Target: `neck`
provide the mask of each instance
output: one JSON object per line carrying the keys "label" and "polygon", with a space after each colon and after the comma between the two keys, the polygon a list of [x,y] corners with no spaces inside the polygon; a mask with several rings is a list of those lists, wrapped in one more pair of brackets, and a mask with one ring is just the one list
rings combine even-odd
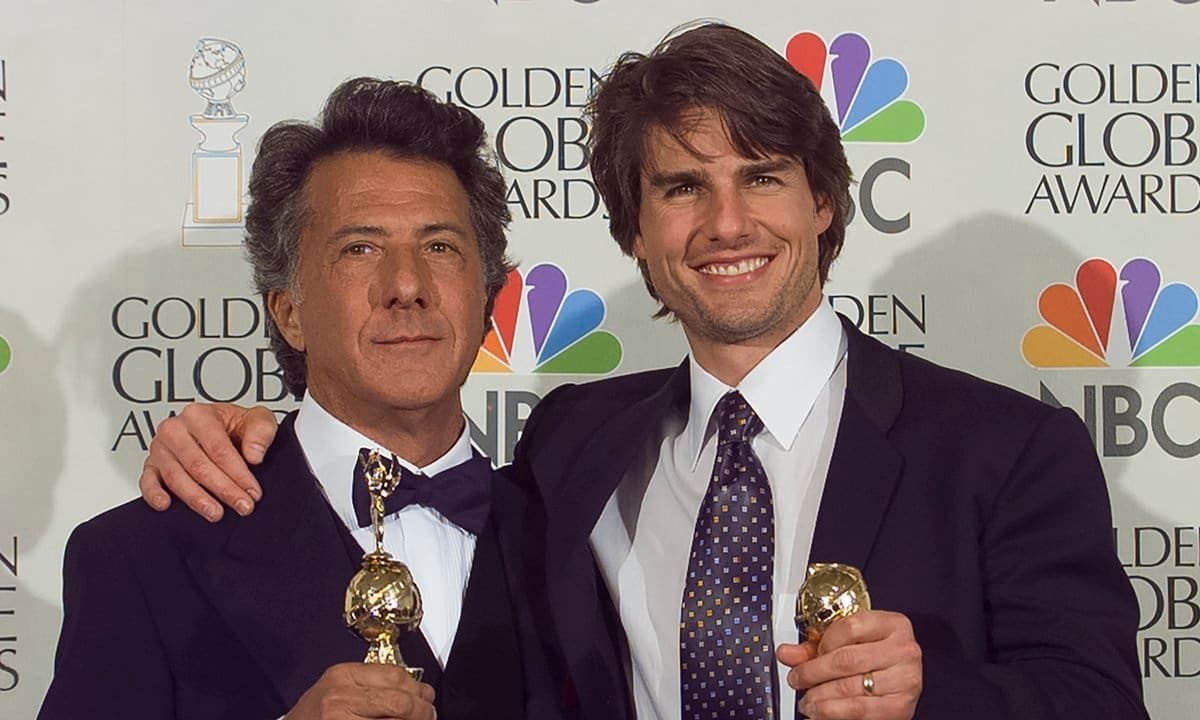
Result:
{"label": "neck", "polygon": [[329,414],[382,447],[418,467],[426,466],[446,453],[458,440],[462,432],[464,420],[460,401],[457,395],[450,401],[419,408],[382,407],[323,393],[319,387],[310,386],[307,391]]}
{"label": "neck", "polygon": [[710,374],[729,387],[736,388],[750,371],[812,316],[824,296],[818,292],[812,300],[806,301],[797,319],[792,322],[779,324],[760,334],[742,341],[732,342],[700,336],[685,325],[684,330],[695,361]]}

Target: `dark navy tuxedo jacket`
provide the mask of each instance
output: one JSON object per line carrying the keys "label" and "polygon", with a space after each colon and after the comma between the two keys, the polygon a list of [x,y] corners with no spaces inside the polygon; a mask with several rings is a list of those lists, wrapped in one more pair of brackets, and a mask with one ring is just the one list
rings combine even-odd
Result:
{"label": "dark navy tuxedo jacket", "polygon": [[[1124,720],[1145,718],[1134,642],[1138,617],[1136,598],[1113,550],[1109,494],[1086,429],[1069,410],[1055,410],[1027,396],[892,350],[858,332],[843,318],[848,338],[847,389],[809,561],[849,563],[863,569],[875,607],[908,615],[923,651],[924,687],[916,717],[926,720],[1078,718]],[[686,363],[677,368],[635,374],[556,390],[545,397],[528,419],[511,472],[531,498],[525,520],[525,552],[532,611],[567,709],[585,719],[610,720],[634,717],[627,682],[630,661],[614,609],[589,547],[589,536],[605,504],[636,457],[657,454],[665,412],[686,412],[689,380]]]}
{"label": "dark navy tuxedo jacket", "polygon": [[[80,525],[67,544],[64,573],[64,620],[53,681],[39,716],[44,720],[93,718],[274,720],[284,715],[331,664],[362,661],[367,645],[346,628],[342,619],[346,586],[360,565],[362,551],[330,508],[303,457],[289,415],[263,463],[254,471],[265,493],[255,512],[245,519],[229,513],[213,527],[177,501],[165,514],[153,511],[138,499]],[[522,495],[498,474],[494,483],[492,519],[478,540],[460,623],[444,673],[420,633],[405,633],[400,648],[408,664],[425,668],[426,680],[436,688],[439,718],[538,718],[556,714],[561,699],[557,684],[552,686],[528,617],[515,561],[519,529],[506,521],[524,515]]]}

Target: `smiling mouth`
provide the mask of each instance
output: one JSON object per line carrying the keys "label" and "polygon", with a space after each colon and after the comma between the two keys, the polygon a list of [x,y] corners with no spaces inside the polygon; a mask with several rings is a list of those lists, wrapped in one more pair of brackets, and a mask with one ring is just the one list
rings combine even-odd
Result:
{"label": "smiling mouth", "polygon": [[734,262],[720,263],[716,262],[698,266],[697,271],[703,274],[728,277],[742,275],[756,271],[769,263],[771,258],[764,256],[759,256],[744,259]]}

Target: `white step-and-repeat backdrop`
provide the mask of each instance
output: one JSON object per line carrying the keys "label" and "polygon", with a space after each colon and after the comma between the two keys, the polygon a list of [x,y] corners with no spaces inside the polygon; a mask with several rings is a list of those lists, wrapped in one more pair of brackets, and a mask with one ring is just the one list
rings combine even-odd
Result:
{"label": "white step-and-repeat backdrop", "polygon": [[[144,451],[159,421],[195,398],[292,407],[264,338],[263,312],[239,249],[243,190],[259,135],[277,119],[311,118],[339,80],[363,74],[409,79],[485,118],[510,184],[513,247],[525,281],[563,290],[526,305],[515,292],[496,308],[500,335],[490,339],[465,392],[478,444],[505,462],[531,408],[555,383],[676,363],[685,350],[678,329],[657,321],[634,267],[607,236],[604,212],[586,169],[580,111],[595,80],[623,49],[647,49],[672,27],[698,17],[718,17],[751,31],[815,78],[839,120],[856,178],[856,212],[827,295],[836,308],[884,341],[1078,411],[1092,431],[1107,473],[1115,514],[1113,540],[1141,600],[1140,660],[1151,713],[1164,720],[1194,718],[1200,699],[1200,334],[1196,288],[1200,287],[1200,3],[1195,0],[761,0],[399,0],[328,3],[128,0],[6,0],[0,7],[0,718],[32,718],[48,683],[60,619],[60,560],[67,535],[78,522],[133,496]],[[545,323],[568,301],[602,307],[588,323]],[[212,118],[207,97],[231,100],[233,116]]]}

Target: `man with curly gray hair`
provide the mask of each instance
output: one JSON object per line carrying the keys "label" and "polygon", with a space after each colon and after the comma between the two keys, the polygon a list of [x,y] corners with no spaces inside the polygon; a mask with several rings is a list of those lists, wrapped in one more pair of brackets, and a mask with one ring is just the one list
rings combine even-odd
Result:
{"label": "man with curly gray hair", "polygon": [[[546,692],[537,638],[521,637],[528,626],[520,578],[508,576],[519,538],[517,495],[472,446],[459,394],[484,337],[492,305],[508,274],[505,187],[479,118],[410,84],[358,77],[333,91],[318,122],[282,122],[269,129],[261,141],[250,184],[246,245],[256,285],[269,311],[270,340],[291,391],[302,398],[300,409],[284,419],[276,442],[256,470],[256,481],[267,494],[254,516],[227,516],[213,529],[202,529],[187,509],[157,514],[140,501],[121,506],[79,526],[67,545],[64,576],[65,616],[53,682],[39,716],[45,720],[86,716],[178,718],[416,718],[541,718],[537,705],[556,708],[557,694]],[[374,540],[360,458],[374,450],[387,458],[402,479],[386,510],[384,549],[408,565],[424,598],[425,613],[419,632],[401,634],[399,650],[409,665],[424,668],[424,684],[396,666],[362,664],[367,646],[343,625],[345,589]]]}

